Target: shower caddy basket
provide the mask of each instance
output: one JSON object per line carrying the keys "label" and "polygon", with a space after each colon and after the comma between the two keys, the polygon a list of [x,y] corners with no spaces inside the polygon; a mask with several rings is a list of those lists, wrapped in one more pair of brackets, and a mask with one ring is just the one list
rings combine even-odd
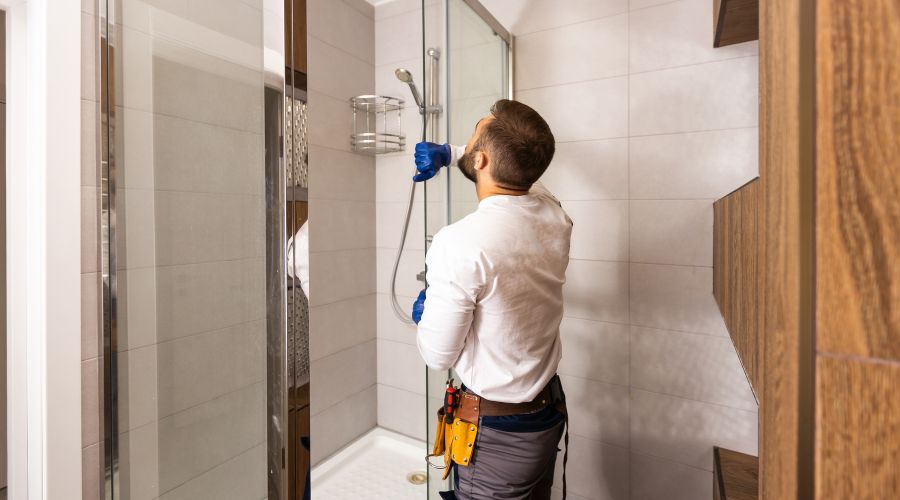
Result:
{"label": "shower caddy basket", "polygon": [[405,136],[401,130],[401,113],[404,107],[404,100],[396,97],[369,95],[360,95],[350,99],[351,108],[353,112],[353,132],[350,138],[354,151],[364,154],[373,155],[403,151],[405,147]]}

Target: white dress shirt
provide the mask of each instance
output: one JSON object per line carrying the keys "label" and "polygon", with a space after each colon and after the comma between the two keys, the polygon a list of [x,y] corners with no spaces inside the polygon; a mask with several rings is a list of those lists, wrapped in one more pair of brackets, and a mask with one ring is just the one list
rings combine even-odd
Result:
{"label": "white dress shirt", "polygon": [[309,249],[308,226],[308,219],[300,228],[294,236],[288,241],[287,250],[287,272],[289,276],[300,280],[301,287],[308,300],[310,294],[309,283]]}
{"label": "white dress shirt", "polygon": [[429,367],[441,370],[453,367],[464,384],[475,393],[494,401],[515,403],[533,400],[556,373],[561,355],[559,327],[563,314],[562,289],[568,264],[572,223],[556,199],[541,184],[536,184],[527,196],[496,195],[482,200],[475,212],[436,233],[426,258],[428,287],[422,319],[418,325],[417,342],[421,354]]}

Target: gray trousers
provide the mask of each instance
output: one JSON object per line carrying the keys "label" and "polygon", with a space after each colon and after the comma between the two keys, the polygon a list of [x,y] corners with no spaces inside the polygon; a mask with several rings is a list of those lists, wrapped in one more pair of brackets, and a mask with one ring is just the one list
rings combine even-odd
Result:
{"label": "gray trousers", "polygon": [[467,467],[456,466],[458,484],[455,492],[457,500],[481,500],[488,499],[525,500],[550,500],[558,445],[564,430],[564,421],[547,430],[533,432],[507,432],[480,426],[478,432],[471,464]]}

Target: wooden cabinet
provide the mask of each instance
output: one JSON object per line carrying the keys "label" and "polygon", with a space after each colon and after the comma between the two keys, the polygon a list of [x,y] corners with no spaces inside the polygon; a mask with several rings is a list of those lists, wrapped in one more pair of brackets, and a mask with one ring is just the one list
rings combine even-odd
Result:
{"label": "wooden cabinet", "polygon": [[758,461],[757,457],[726,449],[715,447],[714,452],[713,496],[714,500],[757,500],[759,496],[758,485],[759,481]]}

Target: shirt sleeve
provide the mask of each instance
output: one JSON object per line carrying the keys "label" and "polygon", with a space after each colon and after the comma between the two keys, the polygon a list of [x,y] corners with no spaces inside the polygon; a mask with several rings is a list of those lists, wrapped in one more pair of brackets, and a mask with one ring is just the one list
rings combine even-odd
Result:
{"label": "shirt sleeve", "polygon": [[308,300],[310,295],[309,282],[309,255],[308,221],[306,221],[292,238],[289,240],[287,250],[287,272],[289,276],[300,280],[301,287]]}
{"label": "shirt sleeve", "polygon": [[452,238],[447,238],[445,234],[438,233],[435,237],[426,257],[428,286],[423,315],[418,325],[417,344],[422,357],[430,368],[444,370],[454,365],[463,349],[473,321],[476,304],[485,282],[483,264],[477,256],[473,256],[454,248]]}
{"label": "shirt sleeve", "polygon": [[450,144],[448,144],[451,154],[451,158],[449,166],[457,166],[459,158],[463,156],[465,153],[466,146],[457,146]]}

